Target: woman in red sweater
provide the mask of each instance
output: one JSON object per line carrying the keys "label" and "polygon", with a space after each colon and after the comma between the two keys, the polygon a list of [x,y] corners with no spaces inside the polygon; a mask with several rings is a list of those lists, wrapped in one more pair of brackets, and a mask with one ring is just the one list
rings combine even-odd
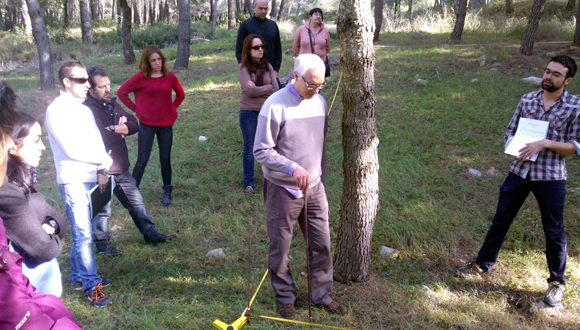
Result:
{"label": "woman in red sweater", "polygon": [[319,8],[313,8],[309,13],[309,21],[304,25],[300,26],[296,32],[293,44],[293,50],[296,56],[307,53],[313,53],[319,56],[324,61],[327,68],[327,72],[324,76],[329,77],[329,69],[327,55],[330,50],[330,34],[322,22],[323,20],[323,11]]}
{"label": "woman in red sweater", "polygon": [[[173,137],[172,127],[177,117],[177,109],[184,99],[184,91],[177,77],[168,70],[165,57],[159,48],[154,45],[149,45],[143,51],[139,64],[140,72],[134,75],[119,88],[117,95],[122,102],[130,109],[135,112],[140,124],[138,139],[138,159],[132,173],[138,187],[149,159],[155,136],[158,142],[164,193],[163,205],[170,205],[173,187],[171,183],[172,176],[170,159]],[[128,97],[131,92],[134,96],[134,102]],[[171,98],[174,90],[176,95],[175,99]]]}

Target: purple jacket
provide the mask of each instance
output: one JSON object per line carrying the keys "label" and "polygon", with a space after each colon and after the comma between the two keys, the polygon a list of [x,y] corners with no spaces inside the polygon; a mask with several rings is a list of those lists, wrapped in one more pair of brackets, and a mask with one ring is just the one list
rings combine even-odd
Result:
{"label": "purple jacket", "polygon": [[38,330],[51,329],[76,330],[83,328],[76,322],[74,317],[58,297],[38,292],[30,283],[28,279],[22,273],[22,259],[20,255],[9,250],[4,224],[0,217],[0,329]]}

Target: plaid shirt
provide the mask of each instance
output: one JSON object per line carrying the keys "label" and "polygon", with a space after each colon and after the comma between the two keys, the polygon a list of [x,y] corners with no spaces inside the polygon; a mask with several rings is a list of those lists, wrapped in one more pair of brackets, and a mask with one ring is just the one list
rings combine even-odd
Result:
{"label": "plaid shirt", "polygon": [[[515,134],[519,123],[519,118],[526,118],[545,121],[549,121],[549,126],[546,139],[561,142],[566,142],[573,143],[576,149],[576,153],[579,153],[580,141],[580,121],[578,120],[580,109],[580,98],[569,93],[565,89],[561,96],[548,110],[544,111],[544,104],[542,96],[543,89],[526,94],[520,99],[516,110],[507,128],[504,140],[509,143]],[[545,181],[566,180],[567,174],[565,160],[565,156],[547,148],[540,152],[536,162],[522,162],[515,159],[509,171],[525,179],[529,173],[531,181]]]}

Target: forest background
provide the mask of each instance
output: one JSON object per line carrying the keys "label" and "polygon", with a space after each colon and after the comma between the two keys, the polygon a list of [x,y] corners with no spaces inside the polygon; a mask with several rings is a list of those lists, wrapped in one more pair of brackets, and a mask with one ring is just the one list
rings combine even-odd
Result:
{"label": "forest background", "polygon": [[[553,54],[568,54],[579,60],[580,50],[573,45],[577,5],[572,1],[551,1],[544,4],[531,56],[520,55],[520,47],[534,3],[527,1],[468,2],[462,39],[451,41],[459,2],[385,1],[379,39],[375,44],[375,88],[380,170],[379,174],[380,204],[373,235],[370,274],[362,283],[336,283],[333,297],[350,308],[346,316],[335,316],[315,307],[313,322],[354,329],[577,329],[579,322],[580,180],[578,159],[570,157],[567,203],[565,217],[569,246],[565,310],[557,316],[529,313],[530,308],[546,290],[544,240],[535,199],[530,197],[513,225],[492,276],[467,280],[454,278],[452,269],[473,259],[494,214],[498,191],[512,158],[503,154],[503,133],[521,95],[540,87],[522,82],[522,77],[541,77],[542,69]],[[190,30],[188,68],[175,71],[187,94],[175,126],[173,161],[175,189],[174,200],[168,209],[161,206],[161,183],[155,150],[143,180],[142,190],[151,216],[164,233],[177,233],[179,240],[157,247],[146,246],[124,208],[115,200],[111,224],[114,244],[125,253],[118,259],[97,255],[99,273],[114,280],[106,290],[115,303],[104,309],[93,308],[84,296],[67,286],[62,299],[86,329],[210,329],[215,318],[232,323],[246,307],[248,247],[252,246],[251,285],[253,291],[266,268],[268,244],[261,193],[245,199],[241,177],[241,137],[238,126],[239,85],[234,54],[237,24],[251,14],[247,3],[233,1],[235,24],[230,26],[227,2],[190,1]],[[119,3],[107,1],[87,2],[93,40],[83,40],[80,2],[70,1],[40,1],[54,68],[69,60],[82,60],[88,67],[98,65],[110,73],[113,91],[137,71],[136,65],[124,63]],[[19,94],[23,110],[43,119],[46,107],[58,94],[58,86],[41,89],[38,51],[25,17],[27,1],[3,0],[1,9],[3,29],[0,33],[0,79],[6,80]],[[159,44],[173,69],[178,52],[178,3],[172,0],[130,1],[132,26],[131,39],[136,56],[147,43]],[[333,244],[339,227],[340,198],[343,185],[341,131],[341,66],[335,65],[323,95],[332,106],[327,144],[329,158],[327,183]],[[280,27],[284,52],[281,76],[292,72],[291,42],[296,28],[305,22],[309,8],[322,7],[333,38],[330,57],[337,60],[341,53],[336,27],[338,1],[297,0],[278,3],[275,17]],[[275,300],[267,280],[252,307],[253,319],[246,329],[298,329],[304,326],[267,321],[256,315],[275,316]],[[307,321],[304,245],[300,233],[294,235],[291,264],[299,292],[297,320]],[[51,205],[63,211],[47,137],[42,136],[47,147],[39,172],[40,190]],[[68,285],[70,240],[59,258],[64,283]],[[133,164],[136,156],[136,136],[127,137]],[[225,256],[213,259],[205,254],[221,247]],[[387,257],[380,251],[384,245],[398,250]],[[579,95],[579,82],[573,81],[567,90]],[[261,182],[261,172],[256,170],[257,182]]]}

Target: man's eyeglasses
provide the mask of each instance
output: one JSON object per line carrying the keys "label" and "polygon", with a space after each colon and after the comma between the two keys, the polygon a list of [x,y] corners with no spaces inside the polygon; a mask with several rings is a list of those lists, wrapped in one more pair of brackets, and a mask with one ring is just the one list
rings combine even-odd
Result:
{"label": "man's eyeglasses", "polygon": [[326,83],[324,81],[323,83],[319,85],[313,83],[309,83],[303,78],[305,77],[301,77],[302,79],[305,83],[307,87],[307,89],[313,91],[311,90],[321,89],[325,87],[326,87]]}
{"label": "man's eyeglasses", "polygon": [[551,76],[558,79],[563,77],[565,76],[561,73],[554,71],[552,71],[546,68],[545,70],[544,68],[544,74],[547,75],[553,75]]}
{"label": "man's eyeglasses", "polygon": [[265,49],[265,45],[263,44],[260,45],[249,47],[253,50]]}
{"label": "man's eyeglasses", "polygon": [[69,79],[71,81],[75,82],[79,84],[83,84],[87,83],[89,79],[87,78],[81,78],[67,77],[67,79]]}

